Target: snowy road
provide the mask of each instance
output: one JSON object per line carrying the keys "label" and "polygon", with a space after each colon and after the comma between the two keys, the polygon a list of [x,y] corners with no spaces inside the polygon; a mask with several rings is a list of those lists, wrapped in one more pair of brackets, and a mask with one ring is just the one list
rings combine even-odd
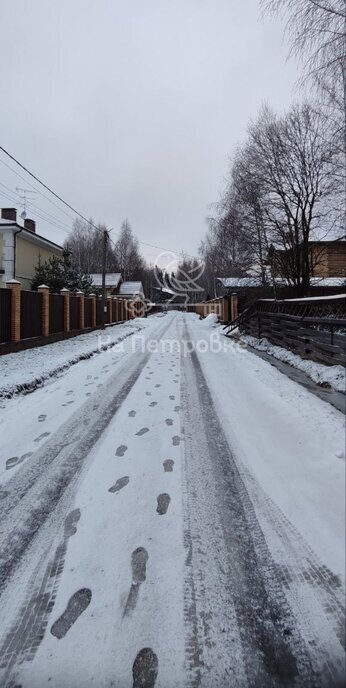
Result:
{"label": "snowy road", "polygon": [[192,315],[172,313],[147,319],[142,330],[114,348],[77,364],[29,395],[2,400],[0,424],[3,451],[0,460],[0,687],[12,688],[113,687],[120,688],[227,688],[234,686],[339,686],[343,685],[344,602],[344,422],[341,414],[251,353],[226,339]]}

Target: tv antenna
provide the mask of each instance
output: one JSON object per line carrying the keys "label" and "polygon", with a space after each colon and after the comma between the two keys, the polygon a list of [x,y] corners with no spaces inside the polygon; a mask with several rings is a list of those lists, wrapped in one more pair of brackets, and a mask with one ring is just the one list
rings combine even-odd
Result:
{"label": "tv antenna", "polygon": [[23,209],[23,210],[20,216],[24,221],[27,216],[26,210],[27,206],[27,202],[29,202],[34,199],[30,198],[30,194],[34,194],[37,192],[36,191],[19,187],[15,187],[17,192],[20,197]]}

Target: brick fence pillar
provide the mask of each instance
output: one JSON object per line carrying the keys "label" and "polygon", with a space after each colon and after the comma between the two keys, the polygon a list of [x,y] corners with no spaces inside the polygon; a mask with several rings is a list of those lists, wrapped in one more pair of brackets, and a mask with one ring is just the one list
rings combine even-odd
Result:
{"label": "brick fence pillar", "polygon": [[6,288],[11,289],[11,341],[16,342],[20,340],[21,336],[20,328],[21,316],[21,283],[17,280],[13,279],[6,282]]}
{"label": "brick fence pillar", "polygon": [[61,288],[60,293],[64,298],[64,331],[69,333],[70,329],[70,293],[69,289],[65,288]]}
{"label": "brick fence pillar", "polygon": [[84,329],[84,292],[80,291],[76,291],[76,295],[79,299],[79,329]]}
{"label": "brick fence pillar", "polygon": [[93,327],[95,328],[97,323],[96,308],[96,294],[92,293],[91,295],[90,293],[90,298],[92,299],[91,304],[92,315],[91,320],[91,327]]}
{"label": "brick fence pillar", "polygon": [[238,316],[238,297],[237,293],[232,293],[231,296],[231,319],[232,321],[236,319]]}
{"label": "brick fence pillar", "polygon": [[49,287],[46,285],[40,285],[38,288],[38,292],[42,293],[42,336],[49,336]]}

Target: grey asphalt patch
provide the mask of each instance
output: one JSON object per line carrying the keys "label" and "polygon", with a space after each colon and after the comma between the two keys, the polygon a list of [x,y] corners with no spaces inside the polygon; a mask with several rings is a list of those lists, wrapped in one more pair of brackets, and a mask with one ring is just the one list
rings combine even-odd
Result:
{"label": "grey asphalt patch", "polygon": [[107,490],[111,493],[117,493],[126,486],[129,482],[129,476],[124,476],[120,478],[116,481],[116,483],[111,487]]}
{"label": "grey asphalt patch", "polygon": [[168,459],[163,462],[164,470],[166,472],[173,472],[174,461],[170,459]]}
{"label": "grey asphalt patch", "polygon": [[167,512],[170,502],[170,498],[169,494],[165,493],[161,493],[157,498],[157,508],[156,510],[159,515],[165,515]]}
{"label": "grey asphalt patch", "polygon": [[133,665],[133,688],[154,688],[156,682],[158,671],[158,658],[151,648],[143,648],[137,655]]}
{"label": "grey asphalt patch", "polygon": [[71,597],[65,610],[61,616],[54,622],[51,628],[51,634],[58,639],[62,639],[67,633],[83,612],[84,612],[91,602],[92,594],[91,590],[87,588],[84,588],[79,590]]}
{"label": "grey asphalt patch", "polygon": [[123,457],[128,448],[126,445],[121,445],[117,448],[116,452],[116,456]]}

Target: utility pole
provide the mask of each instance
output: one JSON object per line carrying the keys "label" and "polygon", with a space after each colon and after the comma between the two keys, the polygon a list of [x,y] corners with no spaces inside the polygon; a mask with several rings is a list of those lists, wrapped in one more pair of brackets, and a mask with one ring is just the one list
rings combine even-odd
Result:
{"label": "utility pole", "polygon": [[106,269],[107,247],[108,239],[109,237],[108,232],[105,228],[103,231],[102,256],[102,309],[101,326],[103,330],[105,327],[105,313],[107,308],[106,303]]}

